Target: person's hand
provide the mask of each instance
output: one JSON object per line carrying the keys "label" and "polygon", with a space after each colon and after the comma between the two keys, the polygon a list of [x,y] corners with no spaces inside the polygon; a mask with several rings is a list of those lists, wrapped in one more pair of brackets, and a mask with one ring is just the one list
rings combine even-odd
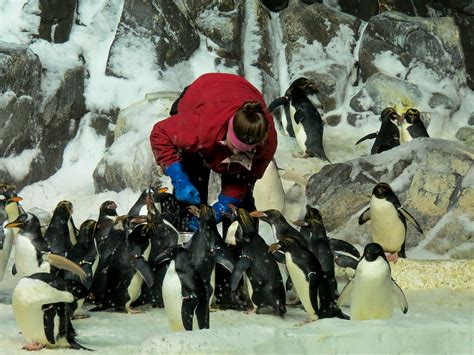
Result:
{"label": "person's hand", "polygon": [[220,223],[221,222],[223,217],[223,213],[229,213],[230,209],[229,205],[231,204],[232,205],[239,206],[241,202],[241,200],[231,197],[220,194],[219,193],[218,200],[213,206],[212,206],[214,210],[215,214],[216,223]]}
{"label": "person's hand", "polygon": [[198,191],[190,181],[187,175],[184,171],[180,162],[176,162],[166,167],[165,174],[169,176],[173,185],[175,190],[174,193],[177,200],[186,203],[197,205],[199,205],[201,202],[200,196]]}

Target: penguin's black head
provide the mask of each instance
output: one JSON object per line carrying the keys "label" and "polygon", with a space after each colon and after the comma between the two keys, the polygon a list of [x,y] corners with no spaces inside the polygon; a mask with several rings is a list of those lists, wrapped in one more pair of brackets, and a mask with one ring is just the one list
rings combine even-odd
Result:
{"label": "penguin's black head", "polygon": [[314,220],[315,221],[318,223],[322,223],[322,216],[319,210],[316,208],[309,205],[306,205],[306,213],[304,219],[306,221]]}
{"label": "penguin's black head", "polygon": [[25,231],[35,231],[39,229],[40,228],[40,224],[39,220],[34,214],[27,212],[28,213],[23,213],[18,216],[16,220],[9,223],[4,226],[4,228],[18,228]]}
{"label": "penguin's black head", "polygon": [[390,195],[394,194],[392,189],[391,188],[388,184],[384,182],[377,183],[373,190],[373,195],[374,195],[378,198],[384,198]]}
{"label": "penguin's black head", "polygon": [[108,201],[103,202],[100,207],[100,213],[101,215],[112,216],[116,216],[118,215],[116,209],[117,211],[117,206],[115,202],[113,201],[108,200]]}
{"label": "penguin's black head", "polygon": [[306,93],[310,94],[314,94],[318,93],[318,90],[314,82],[304,77],[301,77],[292,82],[292,83],[288,89],[285,93],[285,96],[291,99],[293,99],[298,96],[301,95],[305,95]]}
{"label": "penguin's black head", "polygon": [[55,209],[55,213],[58,213],[63,214],[69,216],[71,216],[73,212],[73,206],[71,202],[66,200],[63,200],[58,203]]}
{"label": "penguin's black head", "polygon": [[240,226],[242,230],[242,238],[247,240],[248,242],[249,238],[249,235],[256,232],[256,228],[251,214],[249,212],[242,208],[238,208],[235,212],[236,213],[236,217]]}
{"label": "penguin's black head", "polygon": [[214,210],[211,206],[203,204],[202,204],[199,211],[199,219],[201,224],[215,225],[216,223],[214,212]]}
{"label": "penguin's black head", "polygon": [[413,124],[420,120],[420,113],[417,109],[411,108],[410,108],[403,114],[403,118],[407,123],[412,124]]}
{"label": "penguin's black head", "polygon": [[384,121],[389,120],[396,123],[398,120],[399,122],[400,117],[393,107],[388,107],[384,109],[381,114],[381,120]]}
{"label": "penguin's black head", "polygon": [[97,221],[90,219],[86,219],[81,225],[79,229],[79,235],[77,239],[82,242],[86,243],[92,241],[94,237],[95,230],[97,225]]}
{"label": "penguin's black head", "polygon": [[370,243],[365,246],[363,256],[367,261],[372,262],[370,261],[375,261],[378,257],[382,257],[386,260],[385,254],[383,249],[381,245],[377,243]]}
{"label": "penguin's black head", "polygon": [[280,211],[279,211],[275,209],[268,209],[270,210],[260,211],[254,211],[250,213],[250,216],[253,217],[258,218],[270,224],[276,223],[282,218],[284,218]]}

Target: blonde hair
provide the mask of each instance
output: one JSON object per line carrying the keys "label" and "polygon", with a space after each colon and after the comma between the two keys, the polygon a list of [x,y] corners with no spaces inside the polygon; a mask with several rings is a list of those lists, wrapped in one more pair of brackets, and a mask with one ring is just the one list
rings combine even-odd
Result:
{"label": "blonde hair", "polygon": [[250,145],[257,144],[266,139],[268,131],[268,123],[265,117],[261,103],[257,102],[247,102],[236,112],[233,124],[233,130],[237,138],[244,143]]}

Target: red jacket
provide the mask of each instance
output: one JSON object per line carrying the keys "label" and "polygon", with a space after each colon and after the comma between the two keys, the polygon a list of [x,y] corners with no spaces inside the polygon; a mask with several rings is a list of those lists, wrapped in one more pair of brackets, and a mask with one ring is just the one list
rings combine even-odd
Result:
{"label": "red jacket", "polygon": [[[232,174],[239,177],[222,182],[221,193],[227,196],[241,199],[248,189],[257,179],[261,178],[265,170],[275,153],[277,144],[277,137],[272,117],[260,92],[245,79],[237,75],[220,73],[209,73],[199,77],[188,87],[178,106],[178,114],[172,116],[155,124],[150,135],[151,146],[157,163],[164,169],[171,164],[180,160],[180,152],[199,153],[211,170],[221,174]],[[222,163],[234,153],[221,143],[225,138],[229,121],[240,107],[247,101],[257,101],[262,104],[269,128],[267,139],[256,147],[250,171],[238,163]]]}

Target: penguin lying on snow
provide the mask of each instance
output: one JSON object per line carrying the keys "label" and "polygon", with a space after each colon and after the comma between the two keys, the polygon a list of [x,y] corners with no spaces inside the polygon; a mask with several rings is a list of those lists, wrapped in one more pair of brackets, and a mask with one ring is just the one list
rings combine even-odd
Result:
{"label": "penguin lying on snow", "polygon": [[378,132],[368,134],[356,142],[356,145],[362,142],[367,139],[376,139],[371,149],[371,154],[377,154],[388,150],[400,145],[400,137],[399,124],[402,119],[397,113],[394,108],[388,107],[383,110],[380,117],[381,121],[381,126]]}
{"label": "penguin lying on snow", "polygon": [[68,347],[76,349],[90,350],[77,343],[75,339],[75,332],[70,319],[71,315],[67,305],[78,298],[84,298],[87,291],[81,284],[75,283],[71,280],[65,281],[57,276],[47,273],[37,273],[20,279],[13,291],[12,300],[12,306],[17,325],[23,336],[32,343],[23,347],[23,349],[30,350],[39,350],[45,347],[51,348],[58,347]]}
{"label": "penguin lying on snow", "polygon": [[319,318],[325,318],[338,317],[344,319],[349,319],[342,312],[336,304],[334,290],[327,273],[323,271],[320,263],[313,253],[300,244],[297,240],[291,237],[282,237],[278,243],[272,244],[269,248],[269,252],[275,255],[276,259],[280,262],[285,263],[289,272],[294,287],[306,311],[310,316],[311,320],[315,320]]}
{"label": "penguin lying on snow", "polygon": [[285,115],[287,123],[286,128],[289,135],[296,138],[298,144],[303,151],[302,157],[317,157],[324,160],[329,161],[324,150],[323,141],[323,135],[324,125],[318,110],[310,98],[318,92],[315,84],[306,78],[302,77],[297,79],[293,82],[285,93],[285,96],[274,100],[269,106],[269,110],[272,111],[283,105],[285,109]]}
{"label": "penguin lying on snow", "polygon": [[350,298],[350,315],[352,320],[385,319],[391,318],[393,314],[394,298],[404,314],[408,311],[408,304],[404,293],[392,278],[390,266],[385,256],[384,251],[380,245],[376,243],[371,243],[365,246],[363,255],[359,262],[354,276],[343,289],[338,301],[339,306],[343,305]]}
{"label": "penguin lying on snow", "polygon": [[375,185],[373,191],[369,206],[359,217],[358,222],[360,226],[370,220],[371,222],[370,229],[373,242],[380,244],[385,252],[390,253],[388,260],[395,262],[398,257],[406,258],[405,247],[407,228],[406,220],[409,220],[422,235],[423,231],[418,223],[401,205],[397,197],[391,188],[387,183],[382,182]]}

